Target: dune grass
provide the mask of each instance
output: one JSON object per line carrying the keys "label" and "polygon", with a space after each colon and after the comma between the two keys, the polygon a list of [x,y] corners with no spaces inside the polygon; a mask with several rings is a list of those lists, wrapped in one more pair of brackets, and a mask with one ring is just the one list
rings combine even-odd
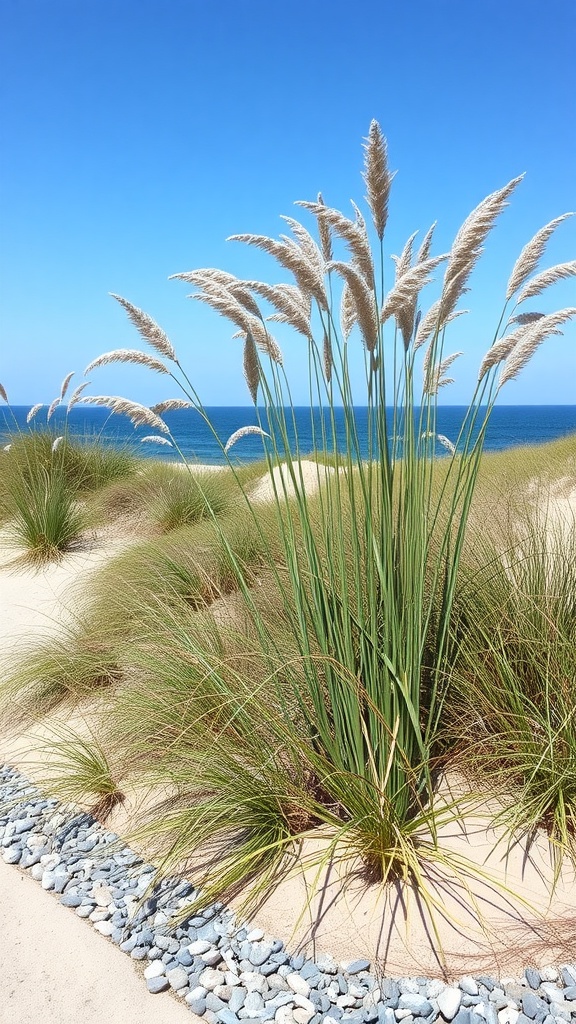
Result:
{"label": "dune grass", "polygon": [[475,572],[462,594],[459,651],[451,683],[451,727],[458,749],[458,765],[476,785],[499,796],[504,804],[497,823],[505,825],[510,845],[525,835],[529,845],[541,829],[548,834],[557,873],[566,854],[576,861],[576,704],[573,685],[576,674],[576,530],[575,511],[566,520],[542,503],[537,510],[525,509],[523,517],[516,517],[513,531],[507,523],[502,527],[497,547],[492,539],[477,540]]}
{"label": "dune grass", "polygon": [[[448,857],[435,841],[439,821],[462,810],[435,804],[439,777],[451,754],[446,745],[449,701],[492,631],[487,619],[465,642],[462,635],[485,598],[473,596],[509,579],[469,562],[468,519],[497,501],[503,472],[526,491],[531,485],[520,456],[503,456],[499,464],[481,454],[493,405],[508,381],[515,378],[543,340],[576,314],[574,309],[525,316],[517,307],[555,280],[555,267],[542,278],[533,275],[559,218],[533,236],[512,269],[492,343],[483,359],[459,436],[448,440],[437,435],[437,402],[458,353],[446,354],[447,337],[484,242],[521,179],[515,179],[482,201],[463,223],[448,254],[431,257],[432,228],[414,252],[414,235],[407,241],[390,284],[383,244],[392,178],[381,128],[373,121],[367,141],[364,176],[373,232],[356,205],[351,218],[319,201],[302,204],[317,222],[318,243],[302,223],[286,218],[293,237],[234,236],[269,253],[295,280],[287,286],[244,281],[212,268],[175,275],[197,289],[193,296],[229,319],[244,338],[244,374],[260,425],[241,428],[221,447],[237,492],[220,503],[219,486],[231,487],[229,478],[168,481],[150,514],[167,534],[117,559],[97,581],[88,617],[125,669],[106,710],[107,740],[124,751],[126,767],[148,785],[170,784],[175,797],[148,822],[147,840],[157,840],[166,874],[199,850],[207,855],[200,902],[250,887],[252,899],[266,892],[318,828],[329,838],[319,857],[359,861],[370,882],[407,881],[418,886],[423,902],[434,908],[421,866],[427,859],[446,866]],[[169,438],[162,411],[188,404],[210,420],[168,337],[147,314],[115,295],[155,356],[120,349],[95,359],[89,369],[113,362],[141,362],[157,373],[169,370],[184,396],[149,409],[128,399],[98,395],[79,399],[113,409]],[[280,348],[269,331],[270,319],[288,323],[303,341],[316,469],[305,473],[286,373]],[[266,506],[230,459],[229,452],[248,432],[261,435],[272,497]],[[135,489],[114,485],[103,498],[110,512],[147,502],[145,480]],[[365,392],[352,389],[348,354],[354,343],[364,355]],[[484,662],[498,663],[513,696],[507,645],[496,640]],[[367,455],[360,443],[354,404],[368,406]],[[422,314],[423,295],[441,265],[445,271],[435,299]],[[338,451],[335,408],[344,409],[345,443]],[[567,833],[561,820],[553,836]],[[544,644],[544,620],[536,620]],[[439,442],[448,455],[437,459]]]}

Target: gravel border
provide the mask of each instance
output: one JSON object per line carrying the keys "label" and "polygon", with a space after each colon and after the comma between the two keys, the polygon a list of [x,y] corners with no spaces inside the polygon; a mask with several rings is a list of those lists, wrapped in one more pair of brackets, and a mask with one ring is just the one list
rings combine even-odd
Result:
{"label": "gravel border", "polygon": [[208,1024],[253,1024],[274,1020],[280,1024],[427,1024],[444,1021],[459,1024],[562,1024],[576,1020],[576,964],[527,969],[520,979],[463,976],[456,985],[419,977],[391,979],[374,976],[366,959],[339,963],[327,953],[312,961],[302,954],[290,955],[281,940],[268,937],[261,929],[236,924],[233,913],[217,902],[172,931],[169,919],[188,905],[195,894],[193,884],[180,879],[153,886],[155,870],[91,815],[47,797],[14,768],[5,765],[0,768],[0,847],[4,861],[27,870],[39,883],[133,959],[145,963],[144,978],[151,994],[171,989]]}

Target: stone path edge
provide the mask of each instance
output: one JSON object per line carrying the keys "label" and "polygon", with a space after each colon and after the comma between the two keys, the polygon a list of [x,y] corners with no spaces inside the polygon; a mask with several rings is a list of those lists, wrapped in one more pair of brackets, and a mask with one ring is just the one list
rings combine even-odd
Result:
{"label": "stone path edge", "polygon": [[170,989],[209,1024],[257,1024],[268,1021],[289,1024],[433,1024],[437,1021],[459,1024],[561,1024],[576,1020],[576,964],[526,969],[522,978],[497,980],[486,976],[467,976],[452,984],[428,978],[382,978],[371,973],[368,959],[339,963],[329,953],[310,960],[300,953],[290,955],[281,940],[268,937],[260,928],[238,925],[231,911],[217,902],[174,929],[169,920],[188,906],[195,895],[193,883],[178,878],[154,885],[155,867],[146,863],[117,836],[84,811],[49,798],[12,766],[0,766],[0,848],[3,861],[23,868],[46,889],[130,957],[146,963],[144,975],[149,993],[156,994]]}

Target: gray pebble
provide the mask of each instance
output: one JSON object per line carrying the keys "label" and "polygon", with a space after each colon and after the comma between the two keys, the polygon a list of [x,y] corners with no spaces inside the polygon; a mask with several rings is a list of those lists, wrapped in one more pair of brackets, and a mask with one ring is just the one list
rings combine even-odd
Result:
{"label": "gray pebble", "polygon": [[525,977],[528,984],[532,989],[538,989],[540,985],[541,981],[541,977],[539,971],[533,968],[528,967],[525,971]]}
{"label": "gray pebble", "polygon": [[174,990],[178,990],[184,987],[188,984],[188,972],[182,967],[177,967],[171,970],[167,970],[166,976],[170,985]]}
{"label": "gray pebble", "polygon": [[156,994],[164,991],[169,988],[169,983],[166,977],[160,976],[153,978],[147,979],[146,983],[149,992]]}

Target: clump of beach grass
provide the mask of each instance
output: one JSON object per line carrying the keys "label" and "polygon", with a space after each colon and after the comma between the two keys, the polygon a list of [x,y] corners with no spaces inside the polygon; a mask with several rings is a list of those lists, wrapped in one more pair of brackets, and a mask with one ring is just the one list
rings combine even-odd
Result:
{"label": "clump of beach grass", "polygon": [[557,875],[567,853],[576,863],[576,708],[573,689],[576,666],[576,521],[559,519],[550,505],[525,506],[523,516],[516,511],[513,524],[503,522],[498,535],[477,537],[474,562],[470,554],[467,563],[468,586],[463,585],[459,603],[460,612],[458,656],[452,669],[450,727],[457,740],[457,764],[475,784],[500,797],[504,808],[496,821],[505,827],[510,845],[524,835],[530,845],[540,830],[547,832]]}
{"label": "clump of beach grass", "polygon": [[[184,719],[164,700],[164,719],[145,688],[138,691],[137,713],[129,716],[153,742],[155,727],[170,729],[171,743],[153,766],[154,781],[169,780],[181,799],[173,814],[159,814],[147,828],[165,852],[162,869],[167,872],[199,848],[219,851],[200,879],[205,903],[252,883],[252,897],[268,890],[314,829],[322,826],[329,838],[320,863],[333,856],[359,858],[370,881],[401,880],[417,886],[425,903],[434,906],[422,872],[423,861],[448,862],[435,839],[439,818],[461,813],[456,806],[438,808],[434,797],[446,754],[442,744],[450,671],[459,651],[453,622],[467,531],[490,414],[504,385],[517,376],[547,336],[559,334],[576,309],[537,314],[519,309],[523,302],[576,271],[571,263],[533,275],[549,237],[564,218],[557,218],[530,241],[511,271],[501,317],[484,359],[458,436],[444,441],[447,454],[437,472],[437,402],[459,353],[447,351],[448,335],[486,240],[522,179],[516,178],[484,199],[465,220],[448,252],[432,256],[433,227],[415,252],[412,235],[395,261],[395,279],[389,283],[383,253],[392,179],[382,129],[373,121],[365,144],[365,178],[372,229],[355,203],[349,216],[319,200],[300,204],[316,222],[318,241],[303,223],[285,217],[290,234],[277,239],[247,234],[232,236],[269,254],[293,280],[279,284],[240,280],[225,271],[205,269],[173,275],[196,288],[192,296],[230,321],[243,340],[243,369],[271,482],[276,545],[262,527],[262,511],[244,487],[244,507],[266,559],[266,574],[250,574],[213,509],[206,519],[217,536],[242,614],[229,625],[215,616],[206,624],[206,603],[159,636],[158,625],[166,626],[166,610],[152,607],[139,650],[140,669],[168,685],[162,666],[166,654],[187,709]],[[329,483],[319,463],[316,496],[310,499],[282,351],[268,328],[274,320],[291,326],[300,340],[308,372],[313,450],[325,453],[335,471]],[[91,363],[147,362],[151,370],[171,375],[184,401],[199,412],[228,456],[247,428],[220,440],[170,341],[151,316],[115,295],[143,339],[163,360],[118,350]],[[122,397],[80,398],[125,414],[177,445],[162,417],[171,403],[149,409]],[[351,346],[363,353],[366,390],[359,403],[368,407],[367,451],[360,442],[350,370]],[[344,411],[345,443],[339,450],[335,407]],[[440,270],[444,272],[433,302],[427,297]],[[260,599],[264,575],[269,601]],[[139,744],[137,730],[126,745]]]}

